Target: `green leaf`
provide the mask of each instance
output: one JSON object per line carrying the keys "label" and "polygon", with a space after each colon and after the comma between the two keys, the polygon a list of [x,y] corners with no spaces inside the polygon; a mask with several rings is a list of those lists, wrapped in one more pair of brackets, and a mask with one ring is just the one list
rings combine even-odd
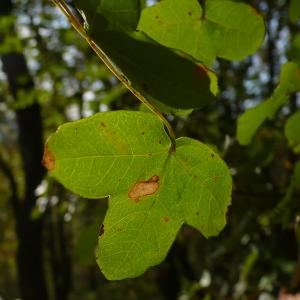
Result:
{"label": "green leaf", "polygon": [[[196,64],[190,59],[163,46],[158,44],[143,34],[134,32],[126,33],[120,30],[111,30],[111,28],[116,26],[103,16],[108,14],[98,5],[99,1],[92,0],[84,1],[77,0],[76,4],[85,14],[89,27],[88,35],[93,39],[106,54],[109,59],[122,75],[122,76],[134,89],[151,101],[158,101],[170,107],[185,109],[201,107],[211,103],[215,99],[215,95],[217,91],[216,77],[213,72],[201,64]],[[123,1],[129,4],[129,0]],[[114,18],[119,11],[115,12]],[[122,26],[122,22],[118,25]]]}
{"label": "green leaf", "polygon": [[155,5],[143,10],[138,28],[158,42],[168,47],[181,50],[195,58],[197,60],[211,66],[217,56],[223,58],[230,60],[240,60],[255,52],[262,42],[265,34],[265,28],[263,19],[259,13],[252,7],[246,4],[223,0],[214,0],[206,1],[204,10],[197,0],[164,0]]}
{"label": "green leaf", "polygon": [[134,88],[150,99],[156,100],[172,107],[186,109],[200,107],[213,103],[214,97],[210,90],[210,71],[201,65],[196,65],[190,61],[159,45],[140,40],[118,32],[104,32],[101,37],[102,47],[112,60],[122,71],[131,83]]}
{"label": "green leaf", "polygon": [[279,108],[280,108],[289,100],[290,94],[296,92],[300,90],[300,70],[296,63],[288,62],[282,66],[279,83],[274,92],[272,96],[266,101],[261,103],[255,107],[249,109],[238,119],[237,136],[238,140],[241,145],[246,145],[250,143],[253,137],[257,130],[262,124],[266,119],[272,119]]}
{"label": "green leaf", "polygon": [[107,279],[119,279],[138,276],[151,266],[159,264],[166,256],[179,230],[184,223],[196,228],[206,237],[217,235],[226,223],[226,210],[230,203],[231,185],[230,172],[222,159],[208,147],[198,141],[188,138],[178,138],[176,153],[170,153],[170,141],[160,121],[152,114],[140,112],[119,111],[98,114],[83,120],[65,124],[48,140],[43,163],[61,183],[74,192],[88,198],[102,198],[109,195],[109,208],[99,238],[99,245],[97,261]]}
{"label": "green leaf", "polygon": [[285,134],[288,140],[290,145],[295,153],[300,153],[300,112],[297,112],[289,118],[285,126]]}

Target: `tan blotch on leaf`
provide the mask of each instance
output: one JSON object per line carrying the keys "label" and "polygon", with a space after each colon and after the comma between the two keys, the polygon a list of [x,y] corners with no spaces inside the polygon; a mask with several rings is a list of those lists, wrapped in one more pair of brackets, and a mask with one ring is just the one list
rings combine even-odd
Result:
{"label": "tan blotch on leaf", "polygon": [[135,183],[128,193],[129,198],[135,201],[135,202],[139,202],[141,198],[145,196],[154,194],[157,190],[159,187],[159,176],[155,175],[148,180],[144,181],[139,181]]}

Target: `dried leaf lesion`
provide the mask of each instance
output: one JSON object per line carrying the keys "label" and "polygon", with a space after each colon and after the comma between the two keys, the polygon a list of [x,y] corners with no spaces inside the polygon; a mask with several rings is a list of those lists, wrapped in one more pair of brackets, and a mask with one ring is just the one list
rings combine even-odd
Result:
{"label": "dried leaf lesion", "polygon": [[164,216],[163,218],[163,222],[166,223],[167,223],[171,220],[170,219],[168,216]]}
{"label": "dried leaf lesion", "polygon": [[45,148],[43,157],[42,162],[43,165],[50,171],[54,170],[55,166],[55,158],[53,153],[49,150],[48,145],[46,145]]}
{"label": "dried leaf lesion", "polygon": [[104,233],[104,224],[101,224],[100,228],[99,229],[98,235],[99,237],[103,235]]}
{"label": "dried leaf lesion", "polygon": [[150,179],[143,181],[139,181],[135,183],[129,191],[127,196],[135,202],[139,202],[141,198],[145,196],[154,194],[158,189],[159,187],[159,176],[157,175],[155,175],[150,178]]}

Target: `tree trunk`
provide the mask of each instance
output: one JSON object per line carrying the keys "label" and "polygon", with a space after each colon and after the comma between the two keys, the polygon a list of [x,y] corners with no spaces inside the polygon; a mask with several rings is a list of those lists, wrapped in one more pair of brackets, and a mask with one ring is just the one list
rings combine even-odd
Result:
{"label": "tree trunk", "polygon": [[[16,222],[16,232],[18,239],[18,245],[17,264],[19,281],[21,296],[22,300],[48,300],[43,261],[43,218],[36,220],[31,220],[31,212],[36,202],[34,191],[41,181],[45,172],[41,163],[43,152],[42,121],[39,103],[35,103],[23,109],[16,110],[16,116],[18,128],[18,140],[23,166],[23,170],[25,181],[25,192],[23,197],[18,202],[14,211]],[[3,69],[7,76],[10,89],[12,95],[16,100],[19,91],[24,90],[29,91],[33,89],[34,85],[27,68],[24,56],[20,53],[10,53],[2,55]],[[11,0],[2,0],[0,7],[0,17],[12,14],[12,4]]]}

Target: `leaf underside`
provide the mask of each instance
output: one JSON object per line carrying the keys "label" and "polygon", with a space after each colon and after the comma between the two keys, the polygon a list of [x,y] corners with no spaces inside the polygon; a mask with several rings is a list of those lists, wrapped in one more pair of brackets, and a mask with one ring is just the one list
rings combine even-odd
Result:
{"label": "leaf underside", "polygon": [[215,98],[216,89],[211,88],[211,80],[216,81],[216,75],[203,65],[188,58],[183,53],[179,54],[164,46],[157,43],[141,32],[135,32],[137,19],[133,17],[131,25],[128,20],[129,16],[137,14],[136,10],[137,8],[136,1],[123,0],[122,5],[127,6],[128,16],[124,16],[124,10],[117,10],[113,1],[104,1],[104,5],[101,1],[89,0],[77,0],[75,2],[77,7],[83,11],[86,17],[89,29],[87,33],[106,54],[109,59],[126,79],[134,89],[143,95],[150,101],[158,101],[170,107],[181,109],[197,108],[211,103]]}

